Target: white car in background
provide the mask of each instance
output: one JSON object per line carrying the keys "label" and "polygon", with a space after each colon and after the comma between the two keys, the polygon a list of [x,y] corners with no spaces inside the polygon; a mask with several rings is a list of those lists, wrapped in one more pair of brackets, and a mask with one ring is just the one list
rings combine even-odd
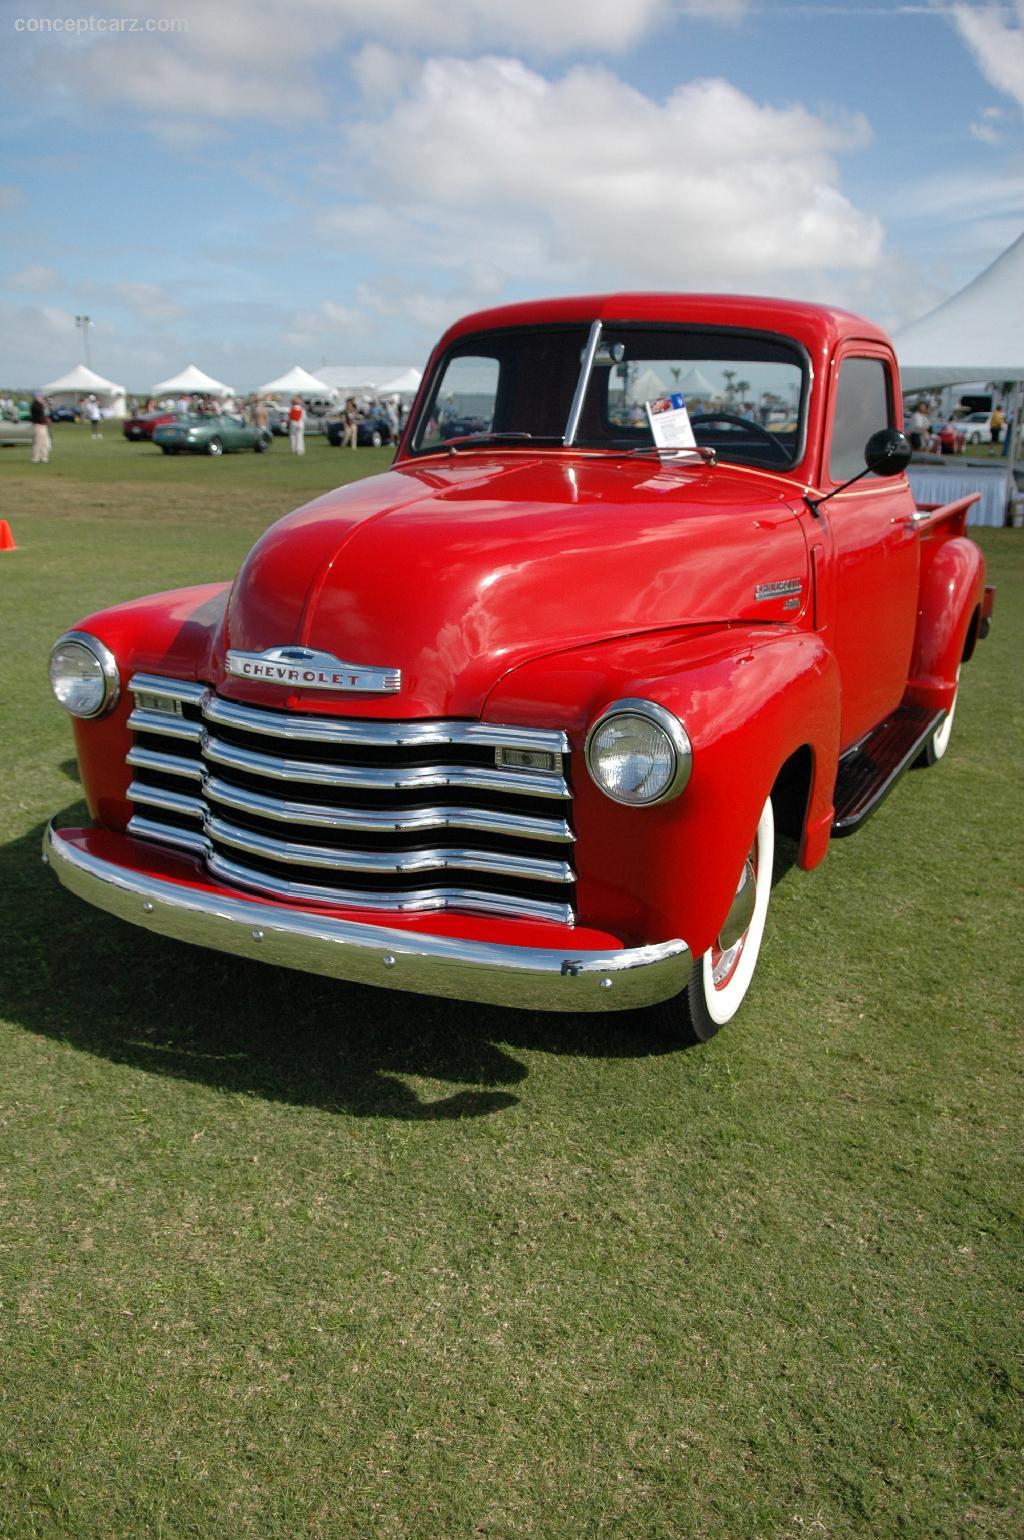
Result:
{"label": "white car in background", "polygon": [[973,445],[991,442],[991,434],[992,412],[974,412],[959,421],[958,426],[962,428],[965,434],[967,445]]}
{"label": "white car in background", "polygon": [[0,413],[0,447],[12,447],[24,444],[31,444],[33,424],[28,420],[20,420],[8,413]]}

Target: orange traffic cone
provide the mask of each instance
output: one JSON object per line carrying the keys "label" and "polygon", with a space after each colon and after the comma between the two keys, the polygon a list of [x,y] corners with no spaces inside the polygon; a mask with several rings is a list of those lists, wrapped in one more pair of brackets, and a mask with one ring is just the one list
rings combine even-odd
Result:
{"label": "orange traffic cone", "polygon": [[17,548],[9,522],[6,520],[0,520],[0,552],[16,550]]}

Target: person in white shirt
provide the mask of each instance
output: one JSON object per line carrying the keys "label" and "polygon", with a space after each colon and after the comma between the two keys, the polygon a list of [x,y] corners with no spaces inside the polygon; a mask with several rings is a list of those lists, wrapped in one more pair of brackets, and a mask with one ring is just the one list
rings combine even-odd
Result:
{"label": "person in white shirt", "polygon": [[297,396],[293,398],[288,416],[290,449],[293,454],[304,455],[304,436],[305,416],[303,404],[301,398]]}

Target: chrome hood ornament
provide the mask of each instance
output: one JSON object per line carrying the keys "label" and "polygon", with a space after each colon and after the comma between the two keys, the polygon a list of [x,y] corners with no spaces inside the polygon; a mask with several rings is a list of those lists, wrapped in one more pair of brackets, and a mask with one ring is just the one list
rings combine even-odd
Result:
{"label": "chrome hood ornament", "polygon": [[272,647],[261,652],[230,650],[226,653],[225,672],[234,677],[295,688],[368,693],[397,693],[401,688],[401,669],[347,663],[328,653],[301,646],[293,645]]}

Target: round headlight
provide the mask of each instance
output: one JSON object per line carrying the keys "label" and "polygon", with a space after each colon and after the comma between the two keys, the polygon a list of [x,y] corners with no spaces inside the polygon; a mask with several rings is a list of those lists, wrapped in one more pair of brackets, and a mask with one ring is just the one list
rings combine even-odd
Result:
{"label": "round headlight", "polygon": [[615,703],[595,722],[586,739],[586,760],[591,775],[599,787],[614,801],[631,806],[643,806],[668,800],[683,790],[689,778],[692,760],[690,741],[680,721],[664,708],[646,700],[624,700]]}
{"label": "round headlight", "polygon": [[74,716],[87,719],[102,715],[116,704],[120,691],[118,667],[112,653],[102,642],[85,632],[70,632],[59,638],[52,649],[49,668],[51,687],[57,700]]}

